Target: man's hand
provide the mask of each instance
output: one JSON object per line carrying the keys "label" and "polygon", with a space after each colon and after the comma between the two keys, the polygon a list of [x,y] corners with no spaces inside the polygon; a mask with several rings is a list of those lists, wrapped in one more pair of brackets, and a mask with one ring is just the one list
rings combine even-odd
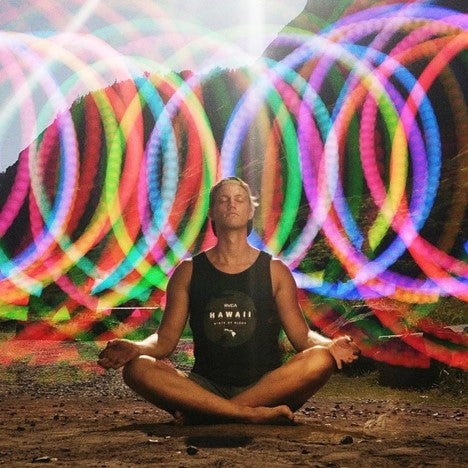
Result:
{"label": "man's hand", "polygon": [[116,339],[108,342],[106,348],[103,349],[99,355],[98,364],[106,369],[110,368],[117,369],[121,367],[134,358],[141,354],[140,348],[138,344],[129,340],[123,339]]}
{"label": "man's hand", "polygon": [[360,351],[356,344],[353,341],[351,337],[347,336],[343,336],[333,340],[330,344],[328,348],[331,354],[335,360],[337,365],[338,369],[342,369],[342,364],[349,364],[353,362],[359,357]]}

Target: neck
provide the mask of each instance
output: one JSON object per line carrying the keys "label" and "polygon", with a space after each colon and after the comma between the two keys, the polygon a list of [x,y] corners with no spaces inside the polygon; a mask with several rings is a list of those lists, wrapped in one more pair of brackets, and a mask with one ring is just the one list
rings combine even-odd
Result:
{"label": "neck", "polygon": [[227,233],[218,233],[218,237],[217,244],[211,249],[211,253],[218,261],[222,261],[224,263],[233,263],[245,261],[246,258],[250,258],[253,252],[257,251],[248,243],[245,232],[239,232],[231,231]]}

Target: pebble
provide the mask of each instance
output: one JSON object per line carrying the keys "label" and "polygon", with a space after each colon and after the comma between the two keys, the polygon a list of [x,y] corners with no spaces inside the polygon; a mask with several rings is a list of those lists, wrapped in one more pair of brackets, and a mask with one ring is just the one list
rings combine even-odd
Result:
{"label": "pebble", "polygon": [[353,437],[349,435],[345,435],[340,441],[340,444],[352,444],[354,441]]}
{"label": "pebble", "polygon": [[32,463],[48,463],[58,461],[58,459],[56,458],[52,458],[48,456],[41,456],[33,458]]}
{"label": "pebble", "polygon": [[196,446],[190,445],[191,446],[187,446],[186,450],[188,455],[193,455],[197,454],[199,450]]}

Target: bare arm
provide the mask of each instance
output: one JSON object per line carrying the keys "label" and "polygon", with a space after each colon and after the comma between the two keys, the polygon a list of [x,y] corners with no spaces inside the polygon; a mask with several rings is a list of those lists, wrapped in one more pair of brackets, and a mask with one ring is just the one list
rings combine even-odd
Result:
{"label": "bare arm", "polygon": [[343,362],[349,363],[357,359],[357,355],[359,350],[350,337],[346,336],[340,337],[332,340],[310,329],[305,319],[297,298],[297,286],[293,277],[288,267],[281,260],[273,259],[271,265],[271,271],[273,291],[280,318],[285,332],[294,349],[299,352],[311,347],[319,345],[327,347],[334,358],[339,369],[341,369]]}
{"label": "bare arm", "polygon": [[148,355],[160,359],[164,358],[170,355],[176,347],[178,343],[186,323],[188,315],[188,294],[189,286],[192,270],[192,261],[183,261],[175,270],[168,283],[166,294],[166,306],[163,315],[162,321],[157,331],[145,339],[140,341],[132,341],[124,339],[111,340],[100,354],[98,362],[102,367],[116,369],[122,366],[132,359],[140,355]]}

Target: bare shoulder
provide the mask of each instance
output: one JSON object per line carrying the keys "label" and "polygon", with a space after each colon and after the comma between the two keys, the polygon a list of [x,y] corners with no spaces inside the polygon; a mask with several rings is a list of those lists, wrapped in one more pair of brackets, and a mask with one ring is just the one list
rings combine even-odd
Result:
{"label": "bare shoulder", "polygon": [[187,286],[190,281],[192,273],[193,265],[192,259],[186,259],[181,261],[174,270],[172,274],[170,279],[169,284],[176,288],[179,287]]}
{"label": "bare shoulder", "polygon": [[277,258],[273,257],[271,261],[270,269],[271,271],[272,285],[275,292],[280,288],[286,287],[290,287],[295,285],[295,281],[289,268],[283,261]]}
{"label": "bare shoulder", "polygon": [[272,275],[279,276],[281,277],[282,275],[291,276],[291,272],[289,268],[283,261],[278,258],[274,257],[272,257],[271,262],[271,269]]}
{"label": "bare shoulder", "polygon": [[188,258],[183,260],[179,263],[174,271],[175,274],[176,270],[179,274],[183,274],[189,272],[191,273],[193,264],[192,258]]}

